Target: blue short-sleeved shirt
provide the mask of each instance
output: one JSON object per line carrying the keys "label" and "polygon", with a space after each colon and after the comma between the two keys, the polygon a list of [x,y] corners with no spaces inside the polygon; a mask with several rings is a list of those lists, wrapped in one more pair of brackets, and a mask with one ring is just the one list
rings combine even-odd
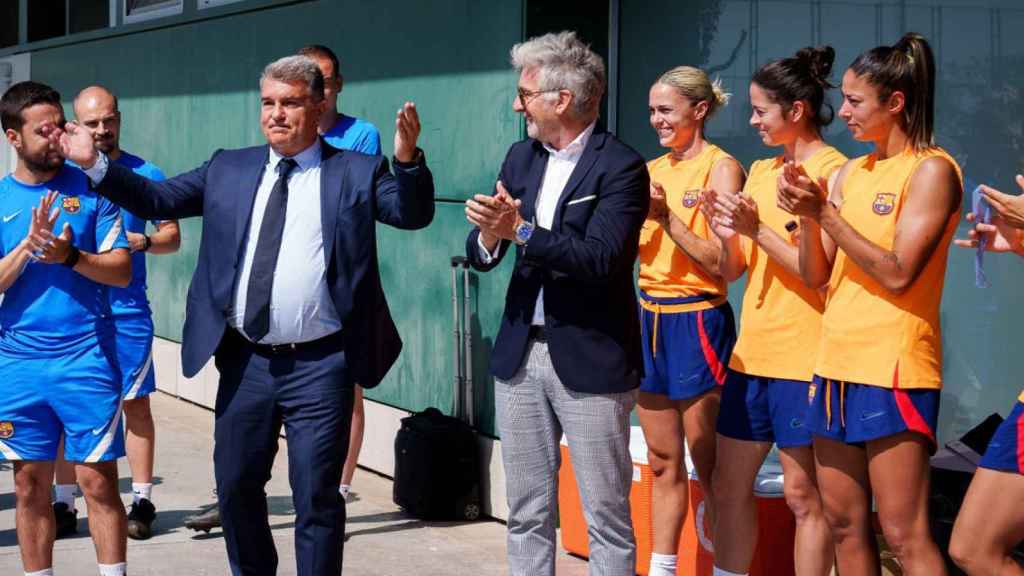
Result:
{"label": "blue short-sleeved shirt", "polygon": [[[142,252],[133,252],[132,257],[132,281],[126,288],[114,287],[109,288],[110,300],[112,312],[115,317],[119,317],[142,314],[148,315],[150,311],[146,290],[146,255]],[[163,172],[157,167],[141,158],[123,151],[115,162],[132,170],[137,174],[151,180],[160,181],[165,179]],[[122,207],[120,211],[125,231],[135,233],[144,234],[146,229],[146,220],[138,217]]]}
{"label": "blue short-sleeved shirt", "polygon": [[323,135],[324,140],[334,148],[358,151],[370,155],[381,155],[380,135],[376,127],[368,121],[343,114],[339,114],[339,118],[334,127]]}
{"label": "blue short-sleeved shirt", "polygon": [[[107,287],[91,280],[65,266],[30,261],[18,278],[6,291],[0,309],[0,354],[33,358],[61,355],[82,345],[95,345],[97,335],[109,334],[109,307]],[[0,180],[0,257],[10,254],[24,238],[29,230],[32,209],[49,190],[59,193],[54,205],[62,209],[54,227],[54,233],[59,235],[66,223],[70,224],[74,237],[73,244],[81,250],[92,253],[101,253],[118,248],[128,248],[119,209],[90,189],[87,176],[78,168],[65,165],[53,180],[39,185],[25,185],[10,175]]]}

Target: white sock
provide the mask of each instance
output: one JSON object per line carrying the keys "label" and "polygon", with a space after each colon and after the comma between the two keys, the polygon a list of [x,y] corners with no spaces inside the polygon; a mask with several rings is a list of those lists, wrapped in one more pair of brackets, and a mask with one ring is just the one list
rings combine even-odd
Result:
{"label": "white sock", "polygon": [[725,570],[718,567],[714,565],[712,576],[748,576],[748,573],[736,573]]}
{"label": "white sock", "polygon": [[133,503],[138,503],[140,499],[144,499],[151,500],[152,489],[153,485],[152,483],[137,483],[133,482],[132,485],[133,499]]}
{"label": "white sock", "polygon": [[677,555],[673,554],[667,554],[651,553],[650,566],[648,576],[675,576],[677,568]]}
{"label": "white sock", "polygon": [[348,495],[351,489],[351,485],[347,484],[341,484],[339,487],[339,492],[342,496],[343,498],[347,498]]}
{"label": "white sock", "polygon": [[26,572],[24,576],[54,576],[53,567],[42,570],[33,572]]}
{"label": "white sock", "polygon": [[126,563],[124,562],[114,564],[98,564],[99,572],[100,576],[126,576]]}
{"label": "white sock", "polygon": [[77,484],[71,483],[73,484],[57,484],[54,489],[55,493],[55,503],[63,503],[67,505],[70,510],[75,510],[75,504],[76,492],[78,487]]}

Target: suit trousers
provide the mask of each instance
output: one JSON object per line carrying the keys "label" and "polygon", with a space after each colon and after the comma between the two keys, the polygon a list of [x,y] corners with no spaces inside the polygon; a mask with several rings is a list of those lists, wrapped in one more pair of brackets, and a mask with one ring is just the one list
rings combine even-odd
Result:
{"label": "suit trousers", "polygon": [[214,460],[218,500],[230,568],[234,576],[269,576],[277,574],[278,559],[269,524],[265,486],[270,478],[282,424],[286,432],[289,477],[296,520],[294,532],[297,572],[301,576],[332,576],[341,574],[345,518],[345,505],[338,488],[347,451],[354,390],[347,373],[345,354],[335,338],[281,354],[257,349],[229,328],[214,357],[220,374],[220,385],[216,399]]}
{"label": "suit trousers", "polygon": [[546,342],[530,341],[524,364],[510,381],[495,380],[496,409],[509,506],[507,553],[511,576],[554,576],[555,568],[558,474],[560,463],[559,445],[563,432],[566,436],[588,527],[590,557],[589,572],[592,576],[625,576],[634,574],[636,550],[628,497],[632,479],[632,464],[629,452],[630,414],[636,402],[636,391],[602,394],[581,393],[567,389],[555,373]]}

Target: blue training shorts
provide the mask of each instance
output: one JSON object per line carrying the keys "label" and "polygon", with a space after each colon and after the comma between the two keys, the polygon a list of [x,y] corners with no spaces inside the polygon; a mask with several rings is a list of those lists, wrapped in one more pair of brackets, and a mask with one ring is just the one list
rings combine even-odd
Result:
{"label": "blue training shorts", "polygon": [[[663,395],[673,400],[684,400],[696,397],[724,384],[729,360],[736,340],[735,322],[731,306],[726,302],[716,307],[697,311],[672,313],[656,312],[640,307],[642,348],[645,374],[639,389],[644,392]],[[641,298],[664,305],[674,305],[701,301],[693,298],[654,298],[641,293]]]}
{"label": "blue training shorts", "polygon": [[844,382],[822,378],[816,375],[808,391],[809,410],[807,414],[808,425],[813,435],[849,444],[861,444],[907,431],[917,432],[928,438],[934,451],[940,396],[940,389],[903,389]]}
{"label": "blue training shorts", "polygon": [[1009,415],[1000,426],[990,441],[983,457],[979,464],[982,467],[994,470],[1012,472],[1024,475],[1024,403],[1018,401]]}
{"label": "blue training shorts", "polygon": [[125,401],[147,396],[155,390],[155,371],[153,365],[153,326],[151,318],[147,315],[120,317],[115,319],[117,354],[123,377],[123,394]]}
{"label": "blue training shorts", "polygon": [[774,442],[780,448],[811,446],[812,437],[806,421],[809,382],[748,375],[730,369],[723,391],[717,425],[717,432],[727,437],[739,440],[762,442]]}
{"label": "blue training shorts", "polygon": [[14,357],[0,353],[0,429],[0,460],[51,461],[56,459],[61,437],[65,436],[65,457],[67,461],[91,463],[116,459],[124,455],[124,437],[120,419],[122,390],[120,371],[111,346],[104,347],[94,343],[59,355],[35,358]]}

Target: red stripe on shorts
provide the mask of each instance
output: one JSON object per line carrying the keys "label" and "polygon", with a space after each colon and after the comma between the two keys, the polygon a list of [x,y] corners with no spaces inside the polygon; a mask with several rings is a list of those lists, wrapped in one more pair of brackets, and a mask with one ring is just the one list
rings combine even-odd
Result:
{"label": "red stripe on shorts", "polygon": [[934,432],[920,414],[909,395],[905,390],[899,388],[899,368],[897,365],[893,379],[893,392],[899,412],[909,430],[920,433],[926,436],[934,445],[936,441]]}
{"label": "red stripe on shorts", "polygon": [[703,317],[703,310],[697,311],[697,324],[700,343],[703,354],[714,378],[718,385],[724,385],[726,378],[726,367],[719,359],[716,352],[711,344],[704,326]]}

